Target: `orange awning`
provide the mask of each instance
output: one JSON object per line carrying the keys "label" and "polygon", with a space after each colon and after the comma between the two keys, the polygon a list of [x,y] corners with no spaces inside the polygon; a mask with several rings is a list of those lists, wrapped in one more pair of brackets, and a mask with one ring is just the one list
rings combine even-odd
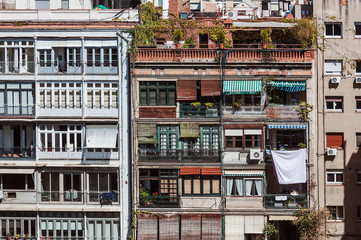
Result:
{"label": "orange awning", "polygon": [[180,175],[200,175],[200,168],[198,167],[181,167],[180,170]]}
{"label": "orange awning", "polygon": [[213,168],[202,168],[202,175],[221,175],[221,168],[215,167],[211,167]]}

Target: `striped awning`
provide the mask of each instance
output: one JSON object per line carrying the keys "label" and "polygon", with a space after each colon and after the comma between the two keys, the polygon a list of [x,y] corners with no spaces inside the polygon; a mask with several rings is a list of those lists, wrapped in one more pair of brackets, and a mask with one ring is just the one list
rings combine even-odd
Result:
{"label": "striped awning", "polygon": [[268,84],[278,90],[280,90],[288,92],[296,92],[305,91],[306,89],[306,82],[304,81],[273,81]]}
{"label": "striped awning", "polygon": [[232,170],[228,170],[224,171],[224,177],[263,177],[264,175],[264,171],[244,171],[240,170],[236,171]]}
{"label": "striped awning", "polygon": [[200,167],[181,167],[180,170],[180,175],[200,175],[201,171]]}
{"label": "striped awning", "polygon": [[202,168],[202,175],[221,175],[221,168],[217,167],[209,167],[205,168]]}
{"label": "striped awning", "polygon": [[307,129],[307,125],[305,124],[269,124],[268,127],[270,129]]}
{"label": "striped awning", "polygon": [[246,94],[254,94],[261,93],[262,91],[262,81],[260,80],[250,80],[248,81],[242,80],[240,81],[224,81],[223,92],[223,93],[227,95]]}

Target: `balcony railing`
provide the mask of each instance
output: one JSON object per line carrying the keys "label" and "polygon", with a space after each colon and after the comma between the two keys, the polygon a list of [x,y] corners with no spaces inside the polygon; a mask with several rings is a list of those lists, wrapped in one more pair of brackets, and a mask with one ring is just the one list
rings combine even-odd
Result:
{"label": "balcony railing", "polygon": [[35,105],[31,104],[32,105],[17,105],[17,106],[5,104],[0,106],[0,115],[3,116],[9,115],[10,116],[33,116],[35,112],[34,109]]}
{"label": "balcony railing", "polygon": [[203,106],[203,105],[198,108],[196,108],[186,103],[180,103],[180,118],[218,118],[219,116],[219,109],[218,104],[213,104],[216,105],[211,108],[206,108],[206,106]]}
{"label": "balcony railing", "polygon": [[34,190],[3,190],[3,197],[4,197],[1,203],[7,204],[20,203],[36,203],[36,191]]}
{"label": "balcony railing", "polygon": [[223,113],[225,114],[242,115],[263,115],[262,106],[243,106],[239,108],[236,108],[232,106],[225,106],[223,109]]}
{"label": "balcony railing", "polygon": [[93,65],[90,66],[88,65],[85,66],[85,73],[88,74],[117,74],[118,72],[118,67],[117,63],[113,63],[114,65],[115,66],[111,66],[107,64],[102,65],[102,64],[98,66],[93,64]]}
{"label": "balcony railing", "polygon": [[269,118],[299,118],[298,112],[295,109],[296,105],[268,105],[266,108],[266,113]]}
{"label": "balcony railing", "polygon": [[153,208],[175,208],[179,207],[179,196],[159,195],[155,196],[150,196],[146,199],[142,199],[140,202],[140,207]]}
{"label": "balcony railing", "polygon": [[[227,61],[232,62],[246,61],[245,62],[253,61],[257,62],[262,61],[287,62],[310,62],[314,57],[314,50],[306,50],[290,48],[272,49],[261,49],[257,48],[251,49],[231,49],[227,51]],[[169,62],[183,60],[213,60],[218,57],[218,53],[216,49],[197,49],[193,48],[187,49],[168,49],[146,48],[138,48],[136,54],[137,61],[160,61]]]}
{"label": "balcony railing", "polygon": [[[119,202],[119,193],[115,191],[111,192],[107,191],[90,191],[89,193],[88,191],[89,198],[89,202],[92,203],[99,203],[103,201],[103,202],[108,201],[115,202]],[[103,195],[108,193],[114,193],[114,198],[110,199],[103,199],[102,196],[105,196]]]}
{"label": "balcony railing", "polygon": [[56,147],[58,148],[40,148],[39,157],[39,159],[81,159],[83,153],[82,148],[75,148],[74,150],[65,148],[66,147],[60,148]]}
{"label": "balcony railing", "polygon": [[306,208],[307,206],[307,199],[305,194],[294,195],[288,194],[268,194],[266,195],[265,196],[265,208],[270,208],[291,209]]}
{"label": "balcony railing", "polygon": [[34,73],[35,66],[35,62],[33,61],[29,61],[26,63],[10,61],[6,62],[4,61],[0,61],[0,73]]}
{"label": "balcony railing", "polygon": [[119,153],[117,148],[113,149],[105,148],[87,148],[85,152],[85,158],[88,160],[105,160],[118,159],[118,153]]}
{"label": "balcony railing", "polygon": [[41,74],[81,74],[82,72],[82,63],[80,62],[76,62],[75,65],[67,65],[65,64],[62,68],[62,66],[55,62],[46,63],[42,62],[41,61],[38,65],[38,72]]}
{"label": "balcony railing", "polygon": [[83,192],[75,190],[76,189],[70,189],[63,192],[55,191],[43,191],[40,193],[42,202],[57,202],[61,201],[66,202],[82,202],[83,196]]}
{"label": "balcony railing", "polygon": [[220,161],[220,151],[218,150],[199,149],[195,150],[170,150],[150,149],[139,149],[139,161],[162,161],[160,160],[168,161],[216,161],[216,162]]}
{"label": "balcony railing", "polygon": [[12,147],[8,148],[5,147],[1,148],[0,149],[0,159],[7,159],[11,158],[18,159],[30,159],[35,157],[35,148],[31,147]]}

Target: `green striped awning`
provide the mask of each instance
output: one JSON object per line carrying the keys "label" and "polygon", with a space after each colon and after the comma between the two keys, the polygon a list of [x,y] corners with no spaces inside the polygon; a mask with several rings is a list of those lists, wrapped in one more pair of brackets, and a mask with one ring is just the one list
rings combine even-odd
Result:
{"label": "green striped awning", "polygon": [[296,92],[305,91],[306,89],[306,82],[304,81],[273,81],[268,84],[278,90],[280,90],[288,92]]}
{"label": "green striped awning", "polygon": [[228,95],[247,94],[254,94],[261,93],[262,91],[262,81],[260,80],[247,80],[249,81],[243,80],[239,80],[241,81],[224,81],[223,92],[224,94]]}

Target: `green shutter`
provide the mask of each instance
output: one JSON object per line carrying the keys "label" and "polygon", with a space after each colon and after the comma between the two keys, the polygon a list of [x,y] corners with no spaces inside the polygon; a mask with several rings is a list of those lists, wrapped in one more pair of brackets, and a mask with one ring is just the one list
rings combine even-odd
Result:
{"label": "green shutter", "polygon": [[156,144],[158,143],[157,136],[157,125],[152,123],[141,123],[137,125],[138,131],[138,135],[137,133],[138,139],[138,143],[143,144]]}
{"label": "green shutter", "polygon": [[181,123],[180,128],[180,137],[183,138],[196,138],[200,136],[199,125],[199,123]]}

